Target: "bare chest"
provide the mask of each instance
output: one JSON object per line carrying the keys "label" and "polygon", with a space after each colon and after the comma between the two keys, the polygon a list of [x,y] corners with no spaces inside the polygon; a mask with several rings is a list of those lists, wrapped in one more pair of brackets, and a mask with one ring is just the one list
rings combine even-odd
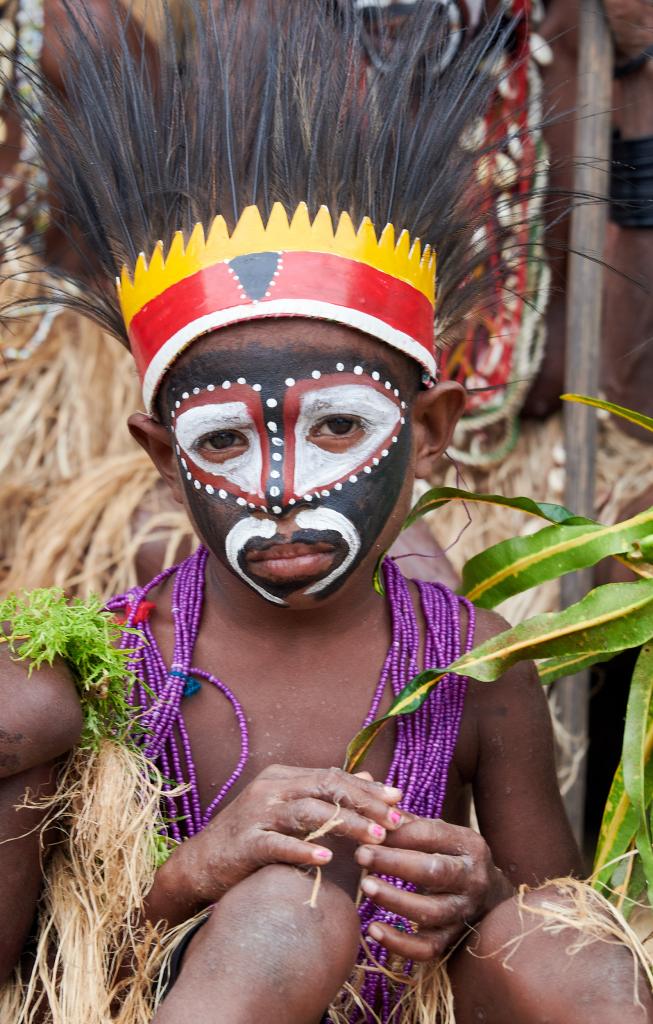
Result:
{"label": "bare chest", "polygon": [[[258,636],[229,636],[229,643],[217,642],[216,629],[201,632],[192,658],[195,668],[209,672],[230,691],[201,678],[199,690],[182,700],[181,711],[187,733],[201,807],[217,812],[232,800],[271,763],[312,769],[343,765],[348,744],[364,723],[377,691],[390,640],[385,630],[368,631],[367,635],[309,647],[292,647],[292,641],[267,648]],[[392,723],[378,736],[363,766],[380,782],[387,779],[395,747],[395,730]],[[444,817],[464,824],[467,808],[464,781],[454,762],[449,772]],[[333,857],[342,885],[354,890],[358,872],[353,857],[354,847],[336,839],[331,845],[343,856]],[[165,629],[158,636],[165,662],[170,663],[172,642]],[[390,685],[385,687],[377,713],[383,713],[393,701]],[[218,807],[215,798],[224,792]]]}
{"label": "bare chest", "polygon": [[[307,667],[293,666],[262,669],[257,672],[229,679],[228,684],[242,716],[240,722],[233,702],[212,683],[202,681],[201,690],[182,702],[182,712],[189,736],[202,804],[207,807],[238,764],[245,744],[248,752],[246,764],[225,799],[229,800],[271,763],[310,768],[343,766],[348,743],[365,722],[379,680],[380,668],[375,659],[365,658],[367,672],[360,663],[354,671],[336,665]],[[394,729],[388,728],[378,740],[365,767],[377,778],[386,779],[394,746]],[[383,707],[390,705],[390,692],[384,694]]]}

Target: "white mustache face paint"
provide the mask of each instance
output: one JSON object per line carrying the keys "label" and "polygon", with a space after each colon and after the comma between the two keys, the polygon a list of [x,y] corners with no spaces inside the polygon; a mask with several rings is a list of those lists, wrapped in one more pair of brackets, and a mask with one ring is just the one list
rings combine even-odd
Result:
{"label": "white mustache face paint", "polygon": [[324,590],[340,577],[345,574],[356,557],[360,549],[361,541],[359,534],[352,522],[336,510],[327,508],[317,508],[301,511],[297,514],[296,523],[301,529],[321,531],[334,531],[340,533],[349,549],[344,561],[326,577],[313,584],[304,592],[308,595],[315,594]]}
{"label": "white mustache face paint", "polygon": [[272,603],[283,605],[287,604],[282,599],[270,593],[248,576],[242,568],[239,561],[239,556],[249,541],[257,538],[272,539],[278,530],[275,522],[269,519],[260,519],[253,517],[248,517],[236,523],[227,536],[225,542],[225,550],[227,559],[234,572],[252,588]]}
{"label": "white mustache face paint", "polygon": [[[325,577],[310,585],[305,591],[306,596],[320,593],[345,574],[358,555],[361,545],[361,539],[353,523],[345,516],[333,509],[316,508],[301,511],[296,515],[295,524],[300,531],[310,531],[313,538],[321,532],[332,539],[334,534],[338,534],[347,550],[347,554],[341,563]],[[226,556],[231,567],[238,576],[258,593],[269,601],[282,606],[288,603],[280,597],[254,580],[242,567],[240,558],[249,542],[259,538],[271,540],[277,535],[277,524],[274,520],[248,517],[239,521],[228,534],[225,543]],[[279,543],[292,543],[286,538],[281,538]]]}

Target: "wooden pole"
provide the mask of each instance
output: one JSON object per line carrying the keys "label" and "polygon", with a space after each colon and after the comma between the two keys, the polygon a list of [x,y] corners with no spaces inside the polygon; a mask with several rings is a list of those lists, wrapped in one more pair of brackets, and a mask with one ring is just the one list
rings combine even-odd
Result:
{"label": "wooden pole", "polygon": [[[605,202],[579,199],[572,214],[567,296],[565,386],[567,391],[597,396],[599,385],[603,267],[591,257],[602,258],[608,207]],[[576,118],[575,159],[576,163],[574,187],[577,194],[605,198],[608,192],[611,127],[613,52],[611,37],[600,0],[580,0],[578,84]],[[578,514],[594,516],[595,507],[596,416],[593,409],[567,403],[564,410],[566,455],[566,506]],[[561,681],[555,692],[563,726],[576,738],[582,751],[586,751],[588,736],[589,674],[586,672]],[[582,843],[586,781],[586,758],[583,752],[576,780],[566,795],[567,810],[577,839]],[[577,602],[592,585],[591,570],[576,573],[562,580],[562,601],[564,606]]]}

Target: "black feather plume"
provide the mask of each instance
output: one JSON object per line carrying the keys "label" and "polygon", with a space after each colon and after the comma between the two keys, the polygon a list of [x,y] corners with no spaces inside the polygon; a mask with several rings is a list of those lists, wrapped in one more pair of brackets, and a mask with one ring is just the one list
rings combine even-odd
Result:
{"label": "black feather plume", "polygon": [[126,341],[113,281],[124,264],[132,267],[142,250],[148,257],[159,238],[167,248],[176,230],[189,233],[198,220],[207,228],[218,212],[233,226],[243,208],[255,202],[265,218],[276,200],[291,214],[303,199],[313,214],[325,203],[335,219],[344,210],[356,222],[368,214],[380,232],[388,221],[434,247],[438,256],[438,320],[450,329],[479,304],[492,284],[488,258],[472,240],[486,213],[492,185],[481,181],[475,170],[480,154],[463,144],[469,129],[485,111],[497,83],[489,71],[512,30],[494,21],[438,72],[448,41],[448,28],[439,5],[418,4],[414,15],[406,18],[379,66],[369,66],[362,34],[369,31],[349,4],[337,5],[320,0],[212,0],[188,0],[183,9],[183,46],[167,10],[156,53],[135,45],[129,18],[115,6],[118,46],[107,48],[80,1],[67,2],[65,92],[55,93],[40,76],[34,76],[35,104],[22,103],[22,115],[52,182],[54,218],[82,253],[88,274],[71,302]]}

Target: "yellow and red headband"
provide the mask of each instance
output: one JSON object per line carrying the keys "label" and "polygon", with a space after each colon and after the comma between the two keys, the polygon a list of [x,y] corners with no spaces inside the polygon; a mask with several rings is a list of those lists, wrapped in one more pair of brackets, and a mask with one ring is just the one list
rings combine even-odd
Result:
{"label": "yellow and red headband", "polygon": [[347,212],[340,216],[335,233],[328,208],[321,207],[312,223],[305,203],[300,203],[290,221],[282,204],[275,202],[266,226],[256,206],[245,208],[231,236],[223,217],[216,216],[206,238],[201,224],[196,225],[187,244],[181,232],[177,232],[166,257],[159,241],[148,263],[143,253],[139,256],[132,276],[125,266],[117,283],[122,313],[142,383],[145,405],[150,412],[158,387],[171,364],[196,338],[224,326],[261,317],[308,317],[337,322],[359,330],[386,343],[416,360],[431,377],[435,375],[433,326],[435,298],[435,254],[403,231],[396,240],[393,225],[387,225],[378,239],[370,218],[364,218],[357,232]]}

